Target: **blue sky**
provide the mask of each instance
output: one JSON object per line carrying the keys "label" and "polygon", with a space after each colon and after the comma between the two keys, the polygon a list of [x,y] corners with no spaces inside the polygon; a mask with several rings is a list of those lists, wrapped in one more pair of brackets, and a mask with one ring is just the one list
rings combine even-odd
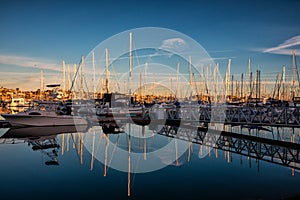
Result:
{"label": "blue sky", "polygon": [[202,45],[208,52],[219,63],[222,70],[226,68],[228,58],[232,58],[232,71],[239,73],[247,71],[247,60],[250,56],[253,69],[261,69],[263,73],[280,71],[283,65],[291,66],[291,49],[295,49],[299,56],[300,36],[300,1],[294,0],[272,1],[115,1],[34,1],[30,0],[24,1],[2,0],[0,10],[0,24],[1,28],[0,37],[0,86],[9,87],[20,87],[24,89],[35,89],[36,85],[30,83],[38,83],[39,68],[44,68],[50,79],[58,76],[49,68],[59,69],[63,59],[68,63],[78,63],[82,55],[86,55],[100,42],[118,33],[129,29],[143,27],[162,27],[172,29],[186,34]]}

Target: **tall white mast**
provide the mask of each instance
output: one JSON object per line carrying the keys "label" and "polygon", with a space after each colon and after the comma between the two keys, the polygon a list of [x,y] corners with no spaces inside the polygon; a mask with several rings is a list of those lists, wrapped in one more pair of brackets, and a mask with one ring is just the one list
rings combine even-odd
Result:
{"label": "tall white mast", "polygon": [[248,62],[248,68],[249,82],[249,96],[251,92],[251,83],[252,85],[251,81],[252,82],[251,78],[252,80],[251,69],[251,62],[249,57]]}
{"label": "tall white mast", "polygon": [[176,88],[175,97],[178,98],[177,95],[178,97],[179,91],[179,74],[180,66],[180,62],[179,60],[177,64],[177,68],[176,83]]}
{"label": "tall white mast", "polygon": [[72,88],[74,92],[73,93],[73,98],[76,99],[76,91],[75,86],[76,88],[76,82],[75,78],[76,78],[77,65],[75,63],[73,66],[73,84]]}
{"label": "tall white mast", "polygon": [[84,82],[84,57],[82,54],[81,67],[81,85],[80,86],[81,98],[83,98],[83,94],[84,94],[83,90]]}
{"label": "tall white mast", "polygon": [[130,46],[129,51],[129,92],[130,96],[132,92],[131,90],[132,78],[132,32],[130,32],[129,37],[130,35],[130,39],[129,43],[130,41],[129,48]]}
{"label": "tall white mast", "polygon": [[148,63],[145,63],[144,76],[144,94],[146,97],[147,90],[146,86],[147,82],[146,81],[147,73]]}
{"label": "tall white mast", "polygon": [[230,67],[231,69],[231,59],[228,59],[228,64],[226,76],[226,96],[230,94],[230,83],[231,71]]}
{"label": "tall white mast", "polygon": [[106,73],[106,77],[105,88],[107,94],[109,91],[109,78],[108,63],[109,63],[108,60],[108,50],[106,47],[105,51],[106,59],[106,71],[105,69]]}
{"label": "tall white mast", "polygon": [[192,91],[193,93],[192,86],[192,65],[191,56],[187,57],[189,58],[189,72],[190,78],[189,76],[190,81],[189,79],[190,85],[190,91],[191,89],[190,94],[190,100],[192,100]]}
{"label": "tall white mast", "polygon": [[93,73],[93,98],[95,98],[96,92],[96,83],[95,80],[96,82],[95,77],[96,69],[95,68],[95,64],[94,51],[92,53],[92,59]]}
{"label": "tall white mast", "polygon": [[142,100],[142,72],[140,72],[140,100]]}
{"label": "tall white mast", "polygon": [[294,100],[295,92],[295,71],[296,71],[295,67],[294,56],[294,50],[292,50],[292,100]]}
{"label": "tall white mast", "polygon": [[66,81],[65,72],[65,62],[63,59],[62,64],[62,69],[63,81],[62,86],[63,84],[62,89],[64,92],[65,90]]}
{"label": "tall white mast", "polygon": [[43,74],[43,70],[40,70],[40,91],[41,93],[44,89],[44,85]]}
{"label": "tall white mast", "polygon": [[204,98],[202,97],[205,92],[204,91],[205,84],[204,75],[204,66],[202,63],[200,66],[200,84],[201,94],[201,98]]}
{"label": "tall white mast", "polygon": [[68,69],[68,77],[67,75],[68,81],[68,90],[70,90],[71,84],[71,77],[70,66],[68,63],[67,67],[68,65],[67,71]]}
{"label": "tall white mast", "polygon": [[190,87],[192,88],[192,69],[191,56],[187,57],[189,58],[189,77],[190,75],[189,79],[190,83]]}
{"label": "tall white mast", "polygon": [[285,91],[285,81],[286,77],[285,79],[286,74],[285,76],[286,72],[286,69],[284,65],[283,67],[283,71],[282,84],[282,100],[285,100],[285,94],[286,96]]}
{"label": "tall white mast", "polygon": [[218,71],[219,65],[217,62],[215,67],[214,74],[214,80],[213,80],[215,84],[215,91],[214,102],[217,103],[218,99],[218,87],[219,89],[218,83],[219,85],[218,80]]}
{"label": "tall white mast", "polygon": [[[73,66],[73,79],[75,83],[75,81],[76,74],[77,66],[75,63]],[[73,87],[74,87],[74,86],[73,85]]]}

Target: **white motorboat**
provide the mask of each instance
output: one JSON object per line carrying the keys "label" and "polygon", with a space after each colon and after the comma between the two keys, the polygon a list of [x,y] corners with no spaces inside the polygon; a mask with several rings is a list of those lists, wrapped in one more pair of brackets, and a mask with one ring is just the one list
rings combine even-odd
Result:
{"label": "white motorboat", "polygon": [[86,120],[79,116],[75,116],[71,115],[71,108],[68,107],[61,102],[38,101],[34,103],[33,107],[32,107],[25,111],[15,114],[2,114],[1,116],[14,127],[15,126],[38,126],[36,127],[43,126],[58,126],[81,125],[85,125],[89,123]]}

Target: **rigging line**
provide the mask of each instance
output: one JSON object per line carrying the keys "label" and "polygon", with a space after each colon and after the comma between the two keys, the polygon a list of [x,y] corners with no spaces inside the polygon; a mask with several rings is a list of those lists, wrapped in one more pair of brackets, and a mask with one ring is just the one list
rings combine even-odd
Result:
{"label": "rigging line", "polygon": [[117,83],[117,88],[119,92],[120,90],[120,85],[119,80],[117,74],[115,70],[114,64],[113,63],[111,64],[112,68],[116,83]]}
{"label": "rigging line", "polygon": [[278,88],[277,91],[278,89],[278,93],[277,96],[278,94],[277,98],[280,99],[280,93],[279,95],[280,91],[280,90],[283,80],[283,71],[282,69],[281,78],[279,82]]}
{"label": "rigging line", "polygon": [[254,86],[254,82],[256,85],[257,80],[256,76],[257,77],[256,75],[255,77],[252,81],[251,79],[251,88],[250,95],[248,96],[252,97],[252,93],[253,93],[255,87]]}
{"label": "rigging line", "polygon": [[82,61],[82,59],[81,59],[76,70],[76,72],[74,78],[73,78],[71,86],[70,91],[72,91],[74,84],[76,80],[77,75],[80,67],[81,67]]}
{"label": "rigging line", "polygon": [[[200,97],[199,96],[197,85],[196,80],[194,73],[192,73],[194,85],[195,85],[196,93],[198,97],[196,98]],[[199,80],[199,82],[200,82],[200,81]]]}
{"label": "rigging line", "polygon": [[206,94],[209,95],[207,83],[207,78],[204,72],[203,75],[204,76],[205,84]]}
{"label": "rigging line", "polygon": [[273,92],[273,96],[271,97],[275,98],[276,90],[276,88],[278,88],[277,84],[278,86],[279,77],[278,79],[279,75],[279,73],[276,77],[276,80],[274,86]]}
{"label": "rigging line", "polygon": [[294,66],[296,70],[298,83],[299,86],[298,91],[300,87],[300,82],[299,73],[296,60],[296,55],[294,54],[293,60]]}
{"label": "rigging line", "polygon": [[[88,89],[88,84],[86,79],[84,75],[83,77],[84,81],[85,84],[84,84],[87,90],[86,92],[84,91],[84,93],[88,96],[89,93],[90,95],[89,87]],[[84,88],[82,89],[84,90]]]}
{"label": "rigging line", "polygon": [[[97,91],[101,91],[102,93],[102,89],[103,85],[101,80],[103,79],[104,68],[101,74],[101,69],[99,70],[99,74],[98,74],[96,79],[100,81],[97,81],[97,85],[96,89]],[[99,68],[101,68],[102,65],[101,66],[101,62],[103,65],[104,66],[106,65],[104,64],[103,63],[104,61],[105,63],[105,59],[101,59],[104,58],[105,57],[105,53],[104,51],[100,57],[101,58],[99,61]]]}

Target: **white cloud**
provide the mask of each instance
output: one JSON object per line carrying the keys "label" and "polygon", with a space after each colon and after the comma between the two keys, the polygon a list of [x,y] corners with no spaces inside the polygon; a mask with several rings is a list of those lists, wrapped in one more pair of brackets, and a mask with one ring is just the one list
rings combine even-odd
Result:
{"label": "white cloud", "polygon": [[185,41],[183,39],[179,38],[169,38],[171,39],[167,39],[163,41],[161,47],[159,48],[164,49],[175,51],[184,51],[182,50],[186,49],[187,45]]}
{"label": "white cloud", "polygon": [[[8,88],[19,88],[22,90],[35,90],[39,88],[40,86],[40,73],[38,72],[34,73],[30,72],[1,72],[0,70],[0,78],[1,76],[0,83],[0,87],[2,86]],[[44,73],[44,84],[56,83],[60,83],[60,77],[58,73],[56,72],[51,73],[47,72],[49,73]]]}
{"label": "white cloud", "polygon": [[[21,68],[33,68],[47,70],[51,70],[54,72],[48,72],[50,71],[44,73],[44,79],[45,77],[44,83],[46,84],[60,81],[60,73],[62,70],[61,64],[57,61],[46,59],[36,58],[23,56],[7,55],[0,55],[0,64],[2,68],[6,65],[13,65],[17,66]],[[4,71],[0,70],[0,85],[9,88],[14,88],[18,87],[24,90],[37,90],[40,86],[40,72],[38,71],[34,73],[30,71]]]}
{"label": "white cloud", "polygon": [[[300,52],[299,49],[294,48],[300,44],[300,35],[297,36],[295,36],[285,41],[279,45],[275,47],[264,49],[263,48],[262,52],[267,53],[277,54],[286,55],[291,55],[292,49],[295,49],[295,52],[298,56]],[[292,46],[293,48],[291,48]]]}
{"label": "white cloud", "polygon": [[23,56],[7,55],[0,55],[0,64],[13,65],[15,65],[21,67],[35,68],[42,69],[47,69],[51,70],[60,71],[62,70],[60,64],[56,61],[38,58],[28,57]]}

